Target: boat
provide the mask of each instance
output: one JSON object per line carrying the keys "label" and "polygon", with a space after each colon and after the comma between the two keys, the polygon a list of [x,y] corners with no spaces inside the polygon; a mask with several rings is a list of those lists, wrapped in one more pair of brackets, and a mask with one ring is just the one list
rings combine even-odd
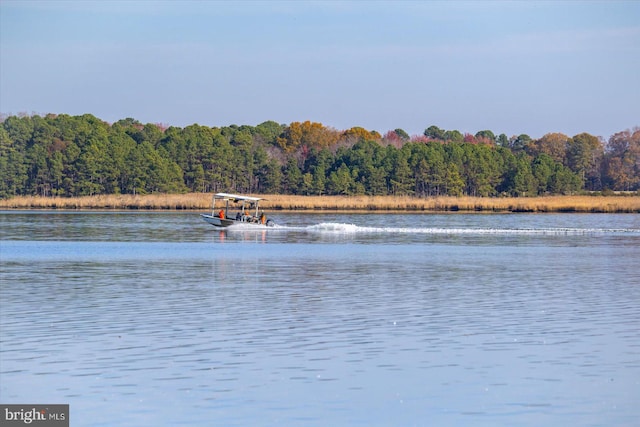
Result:
{"label": "boat", "polygon": [[235,224],[248,224],[260,226],[275,226],[274,222],[266,217],[265,213],[259,210],[259,202],[264,199],[255,197],[224,193],[215,193],[212,199],[212,209],[211,214],[200,214],[204,221],[214,226],[223,228],[231,226]]}

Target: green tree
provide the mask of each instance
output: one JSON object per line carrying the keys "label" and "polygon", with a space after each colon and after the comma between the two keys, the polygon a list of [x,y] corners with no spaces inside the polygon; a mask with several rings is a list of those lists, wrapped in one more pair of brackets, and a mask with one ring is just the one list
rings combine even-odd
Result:
{"label": "green tree", "polygon": [[27,171],[26,160],[21,148],[16,146],[9,133],[4,126],[0,126],[0,198],[8,198],[20,194],[24,189],[27,178]]}
{"label": "green tree", "polygon": [[509,147],[509,138],[503,133],[497,137],[497,138],[496,142],[498,146],[503,147]]}
{"label": "green tree", "polygon": [[495,151],[489,146],[485,145],[465,144],[460,144],[464,153],[463,159],[464,171],[463,173],[466,179],[465,193],[474,196],[487,196],[496,194],[496,188],[500,181],[503,171],[503,165],[500,161],[499,156],[495,156]]}
{"label": "green tree", "polygon": [[601,188],[600,173],[600,166],[604,151],[603,146],[598,138],[587,133],[582,133],[575,136],[568,141],[567,152],[567,163],[570,169],[578,175],[588,190],[597,190]]}
{"label": "green tree", "polygon": [[302,173],[298,167],[297,162],[293,157],[290,157],[284,170],[283,183],[283,190],[288,194],[298,194],[301,188],[302,180]]}
{"label": "green tree", "polygon": [[456,164],[454,163],[449,163],[445,172],[445,191],[447,195],[454,196],[462,196],[465,183]]}
{"label": "green tree", "polygon": [[312,173],[313,180],[312,189],[312,194],[321,195],[326,192],[327,180],[327,171],[330,169],[333,162],[333,157],[329,151],[326,148],[319,151],[314,150],[307,160],[305,165],[305,169]]}
{"label": "green tree", "polygon": [[460,131],[456,130],[452,130],[450,131],[446,131],[444,134],[444,139],[449,142],[456,142],[460,143],[464,141],[464,136]]}
{"label": "green tree", "polygon": [[385,168],[385,150],[378,142],[362,139],[350,149],[344,152],[340,159],[350,170],[354,178],[354,184],[350,191],[354,194],[368,194],[375,195],[387,193],[387,172]]}
{"label": "green tree", "polygon": [[277,145],[277,138],[282,135],[287,126],[272,121],[266,121],[256,126],[256,134],[260,136],[264,142],[273,145]]}
{"label": "green tree", "polygon": [[515,168],[513,176],[513,185],[511,190],[511,194],[517,196],[524,196],[533,195],[537,193],[538,184],[532,170],[530,158],[526,154],[521,152],[516,157]]}
{"label": "green tree", "polygon": [[128,166],[127,160],[136,146],[136,143],[122,128],[114,126],[109,134],[109,153],[111,157],[111,162],[112,169],[108,175],[108,181],[106,188],[109,193],[119,194],[128,192],[126,188],[130,173]]}
{"label": "green tree", "polygon": [[[387,156],[391,161],[389,177],[389,187],[392,194],[397,195],[409,195],[414,193],[414,186],[415,182],[414,175],[409,165],[409,159],[410,151],[401,149],[399,150],[391,146],[387,147]],[[382,192],[378,194],[387,194]]]}
{"label": "green tree", "polygon": [[447,163],[445,159],[446,157],[444,147],[440,144],[431,143],[427,145],[427,157],[429,166],[428,173],[428,193],[431,195],[441,195],[441,189],[446,186],[447,168]]}
{"label": "green tree", "polygon": [[481,130],[476,133],[475,136],[478,139],[484,139],[490,141],[491,143],[495,143],[496,141],[496,137],[494,133],[490,130]]}
{"label": "green tree", "polygon": [[260,170],[259,174],[261,177],[262,188],[260,192],[268,194],[282,193],[282,183],[283,179],[282,168],[274,159],[270,159]]}
{"label": "green tree", "polygon": [[338,195],[348,195],[353,194],[351,189],[355,186],[355,182],[348,167],[344,163],[339,166],[337,170],[330,173],[328,183],[328,188],[331,194]]}
{"label": "green tree", "polygon": [[402,129],[400,128],[398,128],[394,130],[395,134],[402,140],[405,141],[405,142],[410,140],[410,137],[408,133]]}
{"label": "green tree", "polygon": [[536,190],[537,194],[543,194],[550,191],[552,178],[555,168],[555,163],[549,155],[545,154],[541,154],[535,158],[532,163],[532,172],[538,185]]}
{"label": "green tree", "polygon": [[522,135],[515,136],[510,139],[509,144],[512,151],[517,152],[523,151],[531,144],[532,140],[530,136],[525,134],[520,134]]}
{"label": "green tree", "polygon": [[440,140],[445,140],[445,131],[442,129],[434,125],[427,127],[424,132],[424,136],[431,139]]}
{"label": "green tree", "polygon": [[582,188],[582,181],[580,177],[567,168],[557,163],[556,164],[555,169],[550,182],[550,189],[553,194],[572,194]]}

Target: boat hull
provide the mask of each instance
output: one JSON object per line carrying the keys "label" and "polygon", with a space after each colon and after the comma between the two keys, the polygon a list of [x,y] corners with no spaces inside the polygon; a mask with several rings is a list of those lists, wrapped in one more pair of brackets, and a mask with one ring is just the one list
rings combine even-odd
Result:
{"label": "boat hull", "polygon": [[203,214],[200,215],[202,216],[203,220],[210,224],[214,226],[223,228],[228,227],[235,223],[236,223],[236,221],[229,219],[225,219],[215,216]]}
{"label": "boat hull", "polygon": [[268,220],[265,225],[259,222],[252,221],[254,222],[236,220],[230,219],[223,219],[219,217],[206,214],[200,214],[204,221],[212,225],[217,227],[224,228],[228,227],[234,224],[245,224],[257,226],[263,226],[272,227],[276,225],[272,222],[274,221]]}

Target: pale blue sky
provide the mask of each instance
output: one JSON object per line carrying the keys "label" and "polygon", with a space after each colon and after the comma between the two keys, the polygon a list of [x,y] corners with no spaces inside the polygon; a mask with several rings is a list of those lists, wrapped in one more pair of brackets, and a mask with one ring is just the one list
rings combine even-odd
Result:
{"label": "pale blue sky", "polygon": [[383,133],[399,127],[411,134],[420,134],[430,125],[472,133],[486,129],[509,135],[524,133],[536,138],[553,131],[574,135],[583,131],[607,138],[618,131],[640,125],[640,1],[495,2],[305,1],[268,2],[164,1],[28,1],[0,0],[0,113],[33,113],[93,114],[111,123],[125,117],[183,127],[195,123],[208,126],[255,125],[270,119],[281,123],[309,120],[340,129],[360,126]]}

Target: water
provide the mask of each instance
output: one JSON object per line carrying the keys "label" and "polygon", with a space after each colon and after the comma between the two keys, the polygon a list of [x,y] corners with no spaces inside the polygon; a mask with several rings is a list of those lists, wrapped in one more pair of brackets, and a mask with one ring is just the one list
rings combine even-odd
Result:
{"label": "water", "polygon": [[514,214],[385,215],[379,214],[274,214],[278,227],[217,230],[192,213],[120,213],[0,212],[1,287],[0,292],[0,402],[5,403],[70,403],[73,426],[185,425],[264,426],[296,425],[427,426],[537,426],[542,425],[635,426],[640,416],[640,215]]}

